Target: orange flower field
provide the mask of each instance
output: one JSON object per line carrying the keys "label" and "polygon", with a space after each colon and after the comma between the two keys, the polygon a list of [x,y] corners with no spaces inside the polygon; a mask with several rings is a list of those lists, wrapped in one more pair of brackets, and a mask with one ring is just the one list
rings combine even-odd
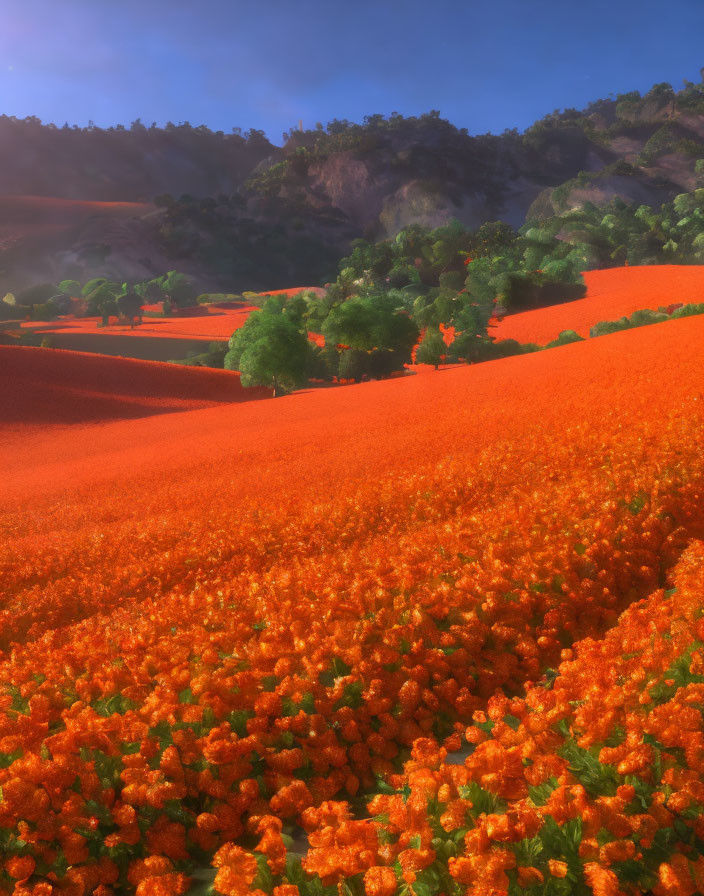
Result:
{"label": "orange flower field", "polygon": [[[9,387],[0,399],[2,482],[0,636],[0,895],[183,894],[212,867],[207,892],[230,896],[573,896],[693,896],[704,889],[704,470],[704,318],[694,316],[527,356],[350,386],[302,391],[275,401],[241,388],[237,374],[39,349],[0,347],[0,370]],[[681,300],[676,282],[662,301]],[[612,271],[616,284],[634,271]],[[11,394],[25,394],[26,414]]]}
{"label": "orange flower field", "polygon": [[591,327],[602,321],[614,320],[640,310],[656,310],[674,303],[698,303],[704,301],[704,266],[645,265],[643,266],[587,271],[583,275],[588,290],[585,298],[549,307],[507,316],[492,329],[492,335],[498,339],[514,339],[522,343],[533,342],[543,345],[559,336],[560,332],[570,329],[587,339]]}

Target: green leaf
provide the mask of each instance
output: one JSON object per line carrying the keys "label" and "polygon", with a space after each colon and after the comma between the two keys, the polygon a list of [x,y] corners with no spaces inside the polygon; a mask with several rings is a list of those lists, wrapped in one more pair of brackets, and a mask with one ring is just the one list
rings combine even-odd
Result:
{"label": "green leaf", "polygon": [[333,709],[336,711],[344,707],[359,708],[362,704],[363,700],[362,696],[363,692],[363,683],[356,681],[347,683],[344,687],[343,696],[334,704]]}
{"label": "green leaf", "polygon": [[190,687],[185,689],[179,693],[178,698],[179,703],[188,704],[192,705],[197,703],[197,698],[193,694]]}
{"label": "green leaf", "polygon": [[597,757],[593,755],[587,750],[579,747],[575,741],[570,738],[558,752],[564,758],[569,762],[569,770],[580,782],[592,797],[615,795],[618,784],[618,779],[615,769],[610,765],[600,763]]}
{"label": "green leaf", "polygon": [[539,785],[529,787],[528,793],[530,799],[534,805],[540,807],[544,805],[553,791],[558,787],[558,779],[552,775],[548,780]]}
{"label": "green leaf", "polygon": [[472,782],[468,785],[459,787],[459,794],[462,799],[466,800],[471,804],[470,815],[475,818],[482,814],[491,814],[504,811],[506,807],[506,803],[501,799],[488,791],[483,789],[477,782]]}

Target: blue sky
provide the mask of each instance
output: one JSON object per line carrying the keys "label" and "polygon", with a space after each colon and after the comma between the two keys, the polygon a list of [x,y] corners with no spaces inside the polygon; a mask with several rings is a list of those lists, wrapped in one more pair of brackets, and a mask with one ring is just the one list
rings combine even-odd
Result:
{"label": "blue sky", "polygon": [[50,0],[0,0],[0,113],[70,124],[106,126],[141,119],[145,124],[186,121],[228,131],[234,127],[262,129],[274,143],[302,118],[305,128],[340,117],[356,121],[373,113],[415,115],[434,109],[471,133],[499,132],[515,126],[521,130],[556,108],[584,107],[589,101],[667,81],[679,90],[685,78],[699,83],[704,62],[704,0],[424,0]]}

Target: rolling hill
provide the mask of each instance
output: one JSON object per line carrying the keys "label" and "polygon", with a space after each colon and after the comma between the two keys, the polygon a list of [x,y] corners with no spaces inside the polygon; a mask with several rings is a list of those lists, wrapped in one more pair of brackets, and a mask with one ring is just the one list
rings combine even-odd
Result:
{"label": "rolling hill", "polygon": [[173,365],[75,352],[28,347],[0,346],[0,368],[3,378],[3,391],[0,397],[0,425],[8,429],[28,425],[45,427],[57,424],[72,424],[151,416],[156,414],[181,411],[262,397],[267,390],[245,390],[240,384],[238,374],[223,370],[201,369],[189,370]]}
{"label": "rolling hill", "polygon": [[[298,392],[283,398],[247,401],[235,375],[41,349],[0,347],[3,383],[0,581],[0,810],[5,891],[187,893],[193,870],[210,864],[217,892],[238,894],[257,881],[280,896],[350,892],[394,896],[409,882],[426,893],[590,892],[596,896],[694,895],[704,870],[696,847],[701,829],[703,640],[701,591],[704,526],[704,318],[692,316],[534,354],[360,385]],[[638,273],[601,271],[599,287],[607,293]],[[679,298],[675,281],[662,297],[667,303]]]}
{"label": "rolling hill", "polygon": [[602,321],[615,320],[639,310],[657,310],[675,303],[699,303],[704,301],[704,266],[645,265],[631,267],[586,271],[583,276],[587,287],[586,297],[579,300],[506,316],[492,328],[492,335],[498,339],[514,339],[523,343],[533,342],[542,345],[556,338],[563,330],[573,330],[586,339],[591,327]]}

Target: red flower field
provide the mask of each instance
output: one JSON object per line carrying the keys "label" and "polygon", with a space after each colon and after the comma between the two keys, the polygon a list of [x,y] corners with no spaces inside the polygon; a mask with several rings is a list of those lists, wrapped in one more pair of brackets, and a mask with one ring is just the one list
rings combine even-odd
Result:
{"label": "red flower field", "polygon": [[591,327],[601,321],[614,320],[640,310],[656,310],[674,303],[696,303],[704,301],[704,266],[659,265],[587,271],[583,274],[588,294],[582,299],[550,307],[506,316],[491,332],[498,339],[514,339],[524,343],[531,342],[543,345],[557,337],[562,331],[571,329],[587,339]]}
{"label": "red flower field", "polygon": [[246,390],[240,384],[238,375],[227,371],[202,368],[187,369],[179,366],[72,352],[59,352],[44,349],[0,346],[0,370],[5,388],[0,396],[0,421],[4,428],[17,428],[24,433],[29,425],[92,422],[147,416],[169,411],[181,411],[262,397],[269,393],[263,389]]}
{"label": "red flower field", "polygon": [[[184,894],[193,869],[214,863],[216,893],[337,896],[493,896],[504,893],[691,896],[700,889],[702,652],[701,611],[704,522],[704,318],[676,320],[533,355],[397,379],[262,399],[241,389],[237,375],[47,350],[0,347],[5,394],[0,407],[3,510],[0,564],[0,894]],[[309,832],[301,866],[287,852],[297,825]],[[662,304],[683,298],[676,282]],[[611,275],[622,283],[637,268]]]}

